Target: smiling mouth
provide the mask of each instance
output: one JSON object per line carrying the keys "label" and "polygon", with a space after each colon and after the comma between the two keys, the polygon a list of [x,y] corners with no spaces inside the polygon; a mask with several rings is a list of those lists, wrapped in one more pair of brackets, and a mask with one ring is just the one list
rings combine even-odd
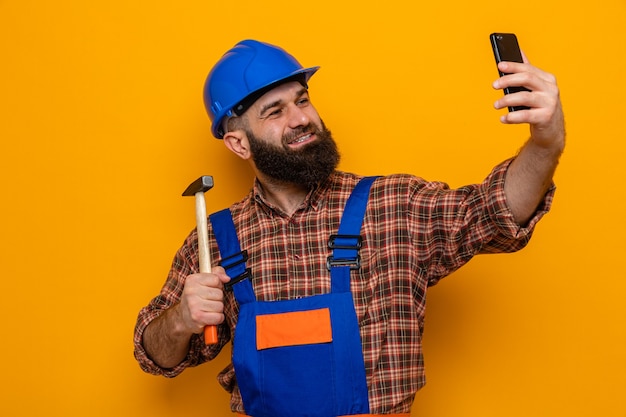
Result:
{"label": "smiling mouth", "polygon": [[287,143],[290,145],[295,145],[303,143],[308,141],[312,138],[313,134],[314,133],[308,133],[308,134],[301,136]]}

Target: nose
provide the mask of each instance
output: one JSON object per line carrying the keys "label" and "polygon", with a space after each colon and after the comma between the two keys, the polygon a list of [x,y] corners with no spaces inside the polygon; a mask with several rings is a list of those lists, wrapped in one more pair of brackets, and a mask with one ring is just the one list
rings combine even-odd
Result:
{"label": "nose", "polygon": [[293,104],[289,110],[289,117],[288,121],[289,123],[289,127],[293,129],[296,128],[309,125],[311,120],[307,112],[302,108],[295,104]]}

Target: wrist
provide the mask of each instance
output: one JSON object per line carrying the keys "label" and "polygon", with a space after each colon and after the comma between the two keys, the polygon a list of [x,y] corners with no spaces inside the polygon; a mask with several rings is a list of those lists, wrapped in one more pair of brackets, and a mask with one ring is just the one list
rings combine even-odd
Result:
{"label": "wrist", "polygon": [[167,312],[168,328],[170,329],[172,337],[174,337],[178,339],[183,338],[191,338],[192,335],[197,333],[187,325],[187,322],[183,308],[180,302],[171,307]]}

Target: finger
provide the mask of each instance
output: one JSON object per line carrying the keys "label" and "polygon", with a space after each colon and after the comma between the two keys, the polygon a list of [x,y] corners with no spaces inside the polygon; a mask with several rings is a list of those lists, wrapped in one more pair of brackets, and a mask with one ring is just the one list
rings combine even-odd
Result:
{"label": "finger", "polygon": [[520,124],[527,123],[530,117],[530,113],[534,110],[517,110],[517,111],[505,113],[500,118],[501,123],[506,124]]}
{"label": "finger", "polygon": [[185,323],[185,327],[194,333],[201,333],[203,329],[206,325],[218,324],[223,321],[223,304],[219,302],[203,300],[199,297],[181,298],[181,318],[183,323]]}
{"label": "finger", "polygon": [[[191,312],[201,312],[214,311],[217,309],[210,303],[217,302],[222,304],[224,298],[223,289],[223,285],[219,278],[213,274],[195,274],[187,277],[181,297],[181,303]],[[219,306],[216,311],[220,311],[224,307]]]}
{"label": "finger", "polygon": [[203,292],[199,294],[198,294],[202,299],[210,301],[218,301],[222,302],[224,297],[224,294],[222,289],[221,288],[211,287],[205,287]]}
{"label": "finger", "polygon": [[552,104],[552,101],[540,96],[536,94],[529,93],[531,98],[530,100],[524,100],[514,96],[525,94],[523,93],[516,93],[509,95],[498,103],[499,108],[525,106],[531,108],[524,110],[519,110],[512,112],[508,112],[501,116],[501,122],[507,124],[516,124],[527,123],[538,127],[550,125],[556,117],[554,117],[560,110]]}
{"label": "finger", "polygon": [[222,284],[224,284],[230,281],[231,279],[226,273],[223,267],[219,266],[217,266],[213,268],[212,272],[217,275],[217,276],[220,280]]}
{"label": "finger", "polygon": [[528,91],[521,91],[505,95],[494,102],[494,107],[497,109],[503,109],[509,107],[515,107],[524,106],[534,108],[538,106],[537,100],[535,95]]}
{"label": "finger", "polygon": [[202,332],[205,326],[210,325],[219,325],[224,321],[225,317],[223,312],[215,310],[202,310],[198,309],[194,310],[191,316],[193,325],[194,333],[198,334]]}
{"label": "finger", "polygon": [[188,276],[186,282],[186,286],[194,287],[198,287],[223,288],[223,285],[225,273],[221,272],[217,273],[212,272],[210,273],[196,273]]}
{"label": "finger", "polygon": [[199,308],[201,312],[200,315],[203,325],[218,325],[224,321],[224,312],[223,291],[216,289],[211,289],[211,291],[208,295],[208,298],[204,300]]}
{"label": "finger", "polygon": [[203,321],[205,326],[210,325],[208,326],[218,325],[224,322],[225,318],[224,314],[219,312],[206,312],[203,317]]}
{"label": "finger", "polygon": [[212,325],[221,323],[224,319],[223,314],[224,310],[223,293],[220,289],[208,287],[202,287],[201,291],[186,296],[181,299],[181,305],[183,305],[188,318],[189,327],[193,327],[198,331],[207,325]]}
{"label": "finger", "polygon": [[[502,90],[508,87],[524,87],[529,90],[540,95],[554,96],[558,95],[558,88],[555,82],[551,80],[544,79],[534,74],[526,73],[518,73],[506,75],[493,82],[493,88]],[[533,97],[526,95],[518,98],[530,99]],[[532,107],[536,107],[539,103],[535,103],[534,105],[528,104]]]}
{"label": "finger", "polygon": [[505,74],[502,78],[511,76],[516,75],[527,74],[528,77],[536,77],[544,82],[552,84],[556,84],[556,77],[552,74],[544,71],[534,66],[529,63],[523,63],[509,62],[503,61],[498,64],[499,70]]}

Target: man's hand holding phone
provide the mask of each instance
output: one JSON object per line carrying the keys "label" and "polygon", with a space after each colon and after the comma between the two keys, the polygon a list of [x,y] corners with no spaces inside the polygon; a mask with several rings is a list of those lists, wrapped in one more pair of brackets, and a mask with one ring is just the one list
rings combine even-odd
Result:
{"label": "man's hand holding phone", "polygon": [[559,92],[555,76],[531,65],[525,55],[520,51],[515,35],[494,33],[490,37],[500,76],[493,84],[493,88],[505,91],[505,95],[494,103],[496,109],[508,108],[509,112],[501,117],[501,123],[512,124],[530,123],[531,137],[537,145],[549,147],[555,145],[555,141],[563,146],[565,134],[564,121]]}

